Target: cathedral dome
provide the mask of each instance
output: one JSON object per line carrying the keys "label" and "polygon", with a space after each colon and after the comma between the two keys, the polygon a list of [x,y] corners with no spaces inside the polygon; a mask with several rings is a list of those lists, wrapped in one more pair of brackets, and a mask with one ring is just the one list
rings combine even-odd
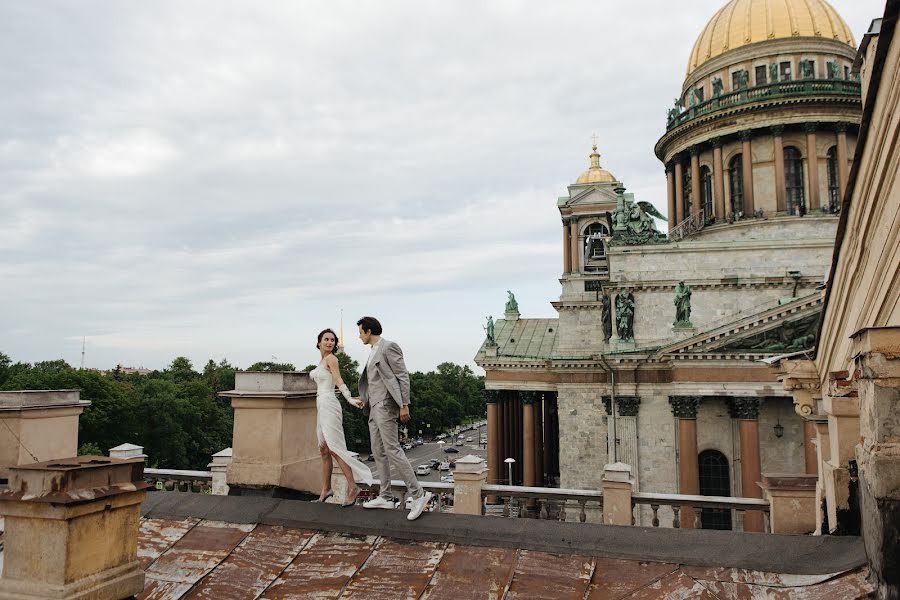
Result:
{"label": "cathedral dome", "polygon": [[709,21],[697,39],[691,52],[687,68],[688,74],[707,61],[730,50],[758,42],[777,39],[803,37],[812,37],[837,40],[855,48],[856,44],[848,25],[831,5],[824,0],[730,0]]}
{"label": "cathedral dome", "polygon": [[597,147],[595,143],[592,147],[592,152],[590,156],[591,162],[590,168],[579,176],[575,183],[576,184],[609,183],[618,181],[614,175],[601,167],[599,162],[600,156],[597,152]]}

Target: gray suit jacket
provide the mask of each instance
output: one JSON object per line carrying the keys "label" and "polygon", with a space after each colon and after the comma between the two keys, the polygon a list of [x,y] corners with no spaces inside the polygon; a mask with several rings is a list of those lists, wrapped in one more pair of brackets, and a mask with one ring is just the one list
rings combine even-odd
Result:
{"label": "gray suit jacket", "polygon": [[364,409],[365,414],[369,413],[371,399],[378,400],[382,399],[373,395],[386,393],[401,407],[410,404],[410,390],[409,375],[403,359],[403,355],[399,345],[382,337],[381,341],[371,361],[372,374],[368,373],[369,361],[364,368],[359,380],[359,394],[365,404]]}

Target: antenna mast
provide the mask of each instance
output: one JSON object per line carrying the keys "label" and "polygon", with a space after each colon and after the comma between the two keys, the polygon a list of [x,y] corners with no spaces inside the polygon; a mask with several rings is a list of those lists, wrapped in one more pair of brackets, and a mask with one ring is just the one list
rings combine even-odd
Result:
{"label": "antenna mast", "polygon": [[85,369],[84,368],[85,356],[85,341],[86,339],[83,335],[83,342],[81,356],[81,370]]}

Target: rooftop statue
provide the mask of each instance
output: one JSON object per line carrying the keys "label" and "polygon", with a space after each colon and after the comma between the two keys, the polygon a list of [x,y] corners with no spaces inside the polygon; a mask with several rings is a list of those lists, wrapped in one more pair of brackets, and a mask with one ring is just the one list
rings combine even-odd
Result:
{"label": "rooftop statue", "polygon": [[490,314],[487,318],[487,323],[484,327],[486,333],[487,341],[488,345],[496,345],[495,336],[495,327],[494,322]]}
{"label": "rooftop statue", "polygon": [[622,341],[633,341],[634,337],[634,330],[633,328],[635,309],[634,295],[629,291],[625,291],[617,295],[616,302],[617,323],[619,336]]}
{"label": "rooftop statue", "polygon": [[612,235],[612,243],[616,245],[636,245],[652,243],[662,243],[668,240],[664,234],[659,232],[653,217],[667,219],[651,203],[643,201],[634,201],[624,198],[624,188],[617,188],[617,209],[607,213],[607,218]]}
{"label": "rooftop statue", "polygon": [[505,308],[505,312],[510,313],[519,313],[519,307],[514,295],[511,291],[507,290],[508,298]]}
{"label": "rooftop statue", "polygon": [[691,289],[684,281],[680,281],[677,285],[675,291],[675,297],[674,302],[676,310],[676,317],[673,325],[676,327],[693,327],[690,321],[691,311]]}

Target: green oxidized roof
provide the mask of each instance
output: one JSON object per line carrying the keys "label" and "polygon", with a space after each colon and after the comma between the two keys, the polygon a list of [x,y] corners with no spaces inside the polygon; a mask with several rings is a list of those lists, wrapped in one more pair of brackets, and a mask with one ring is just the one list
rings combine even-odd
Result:
{"label": "green oxidized roof", "polygon": [[[526,319],[510,320],[500,319],[495,322],[495,339],[498,345],[498,356],[534,359],[549,359],[556,349],[558,336],[558,319]],[[484,344],[482,344],[475,358],[476,362],[486,358]]]}

